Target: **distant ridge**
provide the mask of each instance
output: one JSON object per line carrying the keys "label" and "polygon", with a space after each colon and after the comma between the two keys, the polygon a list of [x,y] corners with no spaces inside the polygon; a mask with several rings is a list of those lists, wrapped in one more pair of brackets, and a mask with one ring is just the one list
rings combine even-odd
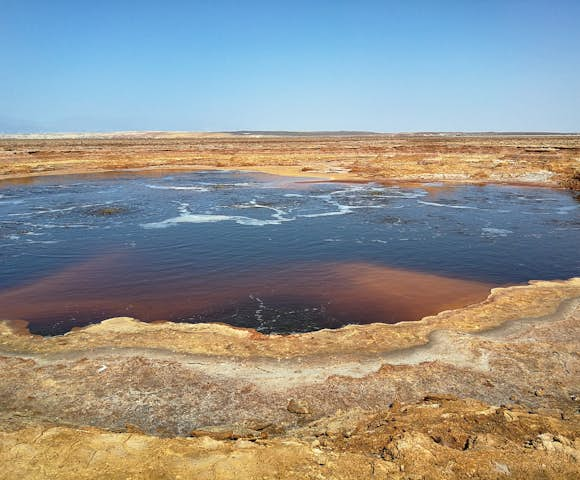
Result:
{"label": "distant ridge", "polygon": [[508,136],[531,136],[578,135],[580,132],[502,132],[498,131],[480,132],[444,132],[428,131],[406,132],[386,132],[364,131],[350,131],[346,130],[336,131],[275,131],[242,130],[238,131],[233,131],[221,132],[233,135],[294,136],[370,136],[383,135],[402,136],[406,135],[411,136]]}
{"label": "distant ridge", "polygon": [[239,130],[234,131],[199,132],[191,131],[127,131],[105,132],[72,132],[6,133],[0,132],[0,139],[20,139],[24,140],[45,139],[135,139],[139,138],[146,139],[167,139],[220,137],[227,136],[270,137],[343,137],[371,136],[394,137],[463,137],[540,136],[579,136],[580,132],[460,132],[432,132],[428,131],[416,132],[383,132],[342,130],[338,131],[309,131],[261,130]]}
{"label": "distant ridge", "polygon": [[232,131],[222,132],[234,135],[242,135],[285,136],[351,136],[374,135],[380,135],[383,133],[368,131],[282,131],[284,130],[277,131],[275,130],[271,131],[249,130],[240,130],[238,131]]}

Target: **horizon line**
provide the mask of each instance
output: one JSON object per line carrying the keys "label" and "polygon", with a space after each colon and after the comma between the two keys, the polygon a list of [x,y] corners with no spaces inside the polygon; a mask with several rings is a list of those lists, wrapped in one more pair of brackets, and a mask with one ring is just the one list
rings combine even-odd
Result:
{"label": "horizon line", "polygon": [[580,131],[574,132],[542,130],[534,131],[500,130],[492,130],[438,131],[431,130],[405,131],[394,131],[386,132],[365,130],[255,130],[240,129],[240,130],[142,130],[83,131],[50,131],[28,132],[0,132],[0,139],[45,137],[50,136],[63,138],[76,136],[81,137],[116,136],[147,135],[228,135],[241,136],[245,135],[252,136],[298,136],[303,135],[310,136],[323,135],[344,136],[403,135],[497,135],[514,136],[518,135],[529,136],[547,136],[554,135],[561,136],[580,135]]}

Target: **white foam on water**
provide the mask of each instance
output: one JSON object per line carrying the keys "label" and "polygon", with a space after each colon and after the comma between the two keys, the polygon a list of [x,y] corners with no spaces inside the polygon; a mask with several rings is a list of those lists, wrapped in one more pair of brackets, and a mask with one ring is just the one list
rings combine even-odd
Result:
{"label": "white foam on water", "polygon": [[365,190],[369,190],[369,188],[364,186],[360,186],[356,185],[357,186],[351,186],[345,189],[337,190],[330,192],[330,195],[339,195],[345,193],[350,193],[359,192]]}
{"label": "white foam on water", "polygon": [[310,214],[305,214],[299,215],[299,217],[308,218],[313,218],[329,216],[343,215],[345,214],[352,213],[352,210],[351,210],[347,208],[342,208],[344,209],[340,209],[337,211],[325,212]]}
{"label": "white foam on water", "polygon": [[319,195],[309,195],[310,198],[319,198],[327,201],[331,201],[332,199],[331,194],[323,194]]}
{"label": "white foam on water", "polygon": [[74,206],[73,207],[69,207],[60,209],[48,209],[35,211],[31,212],[21,213],[13,213],[7,215],[11,216],[30,216],[46,214],[53,213],[60,213],[70,211],[80,207]]}
{"label": "white foam on water", "polygon": [[64,224],[60,225],[56,224],[25,224],[33,227],[42,228],[46,228],[50,229],[55,228],[80,228],[93,229],[98,227],[88,224]]}
{"label": "white foam on water", "polygon": [[46,241],[34,240],[26,239],[25,241],[30,244],[53,244],[60,243],[63,241],[59,240],[44,240]]}
{"label": "white foam on water", "polygon": [[434,202],[430,202],[418,200],[417,203],[423,204],[425,205],[441,207],[459,209],[472,209],[481,210],[477,207],[462,205],[455,205],[443,204]]}
{"label": "white foam on water", "polygon": [[258,226],[273,225],[279,225],[283,223],[295,220],[294,218],[281,218],[266,220],[255,219],[250,217],[235,217],[235,222],[240,225]]}
{"label": "white foam on water", "polygon": [[505,229],[487,227],[485,228],[481,228],[482,234],[483,236],[490,237],[505,237],[513,233],[513,231],[506,229]]}
{"label": "white foam on water", "polygon": [[206,223],[212,223],[228,221],[232,221],[240,225],[254,226],[277,225],[287,221],[291,221],[294,219],[281,218],[261,220],[243,216],[211,214],[183,214],[179,216],[167,219],[160,222],[155,222],[143,224],[141,226],[148,229],[157,228],[164,228],[184,223],[191,223],[195,224]]}
{"label": "white foam on water", "polygon": [[234,183],[212,182],[197,182],[201,185],[205,185],[213,187],[259,187],[263,184],[257,183],[244,182]]}
{"label": "white foam on water", "polygon": [[267,205],[258,204],[255,199],[245,204],[240,204],[225,208],[252,209],[259,208],[269,210],[273,212],[271,219],[258,219],[246,216],[234,215],[212,214],[209,213],[201,214],[192,213],[189,204],[185,202],[175,202],[178,206],[179,216],[170,218],[159,222],[151,222],[140,225],[144,228],[164,228],[184,223],[191,223],[195,224],[206,223],[214,223],[228,221],[232,221],[239,225],[254,226],[279,225],[281,223],[295,220],[295,217],[285,217],[286,213],[284,210]]}
{"label": "white foam on water", "polygon": [[208,192],[210,188],[198,186],[171,186],[153,185],[147,184],[146,187],[148,188],[160,190],[186,190],[191,191]]}
{"label": "white foam on water", "polygon": [[340,192],[340,191],[330,193],[329,195],[323,195],[315,196],[316,198],[320,198],[329,204],[336,206],[338,210],[328,212],[324,212],[308,214],[302,214],[297,216],[304,218],[313,218],[329,216],[333,216],[349,214],[353,212],[353,210],[360,209],[371,209],[384,208],[384,205],[348,205],[342,204],[334,200],[331,196],[333,194]]}
{"label": "white foam on water", "polygon": [[428,195],[428,192],[424,191],[415,192],[405,191],[401,191],[399,187],[383,187],[371,185],[355,185],[357,186],[352,186],[346,189],[338,190],[329,193],[330,195],[334,195],[367,193],[378,199],[383,198],[419,198]]}
{"label": "white foam on water", "polygon": [[332,201],[327,202],[330,203],[338,208],[336,211],[324,212],[309,214],[302,214],[298,216],[306,218],[313,218],[329,216],[343,215],[352,213],[353,207],[345,205]]}
{"label": "white foam on water", "polygon": [[399,199],[409,199],[420,198],[426,196],[426,193],[417,193],[403,192],[400,194],[389,194],[373,195],[373,198],[382,199],[380,198]]}
{"label": "white foam on water", "polygon": [[268,205],[264,205],[260,204],[254,199],[249,202],[245,204],[234,205],[233,208],[247,209],[251,209],[258,208],[269,210],[274,212],[273,218],[280,221],[288,221],[296,219],[294,218],[286,217],[287,212],[281,209]]}
{"label": "white foam on water", "polygon": [[566,215],[570,212],[578,208],[578,206],[576,205],[570,205],[572,206],[567,206],[558,208],[557,210],[557,214],[562,215]]}
{"label": "white foam on water", "polygon": [[261,208],[271,210],[279,214],[285,214],[286,212],[270,205],[266,205],[260,204],[254,199],[244,204],[238,204],[231,206],[234,208],[244,209]]}
{"label": "white foam on water", "polygon": [[517,196],[516,198],[519,200],[527,200],[532,201],[545,203],[550,201],[554,202],[558,202],[560,200],[557,198],[549,198],[551,197],[543,198],[538,198],[526,196]]}
{"label": "white foam on water", "polygon": [[191,213],[189,209],[189,204],[185,202],[175,202],[178,206],[178,210],[181,214],[186,215],[190,214]]}
{"label": "white foam on water", "polygon": [[164,228],[176,225],[182,223],[210,223],[233,220],[235,217],[224,215],[215,215],[199,214],[195,215],[191,214],[183,214],[179,216],[171,218],[158,222],[154,222],[142,224],[142,227],[147,228]]}
{"label": "white foam on water", "polygon": [[255,318],[258,322],[259,325],[256,328],[257,331],[262,331],[265,326],[265,319],[263,313],[266,308],[264,301],[260,298],[251,294],[250,293],[249,298],[257,302],[257,307],[255,313]]}
{"label": "white foam on water", "polygon": [[231,173],[253,173],[253,172],[249,170],[235,169],[221,169],[217,170],[196,170],[196,172],[194,173],[201,174],[215,174],[215,175]]}
{"label": "white foam on water", "polygon": [[[286,211],[272,206],[259,204],[255,199],[245,204],[234,205],[233,208],[244,209],[249,209],[260,208],[270,210],[274,212],[271,219],[258,219],[246,216],[213,214],[194,214],[190,212],[188,203],[178,202],[180,215],[158,222],[152,222],[141,225],[145,228],[164,228],[183,223],[212,223],[226,221],[232,221],[240,225],[256,226],[275,225],[295,220],[295,217],[288,217]],[[333,201],[329,201],[332,205],[336,206],[338,210],[332,211],[298,215],[298,217],[305,218],[312,218],[350,214],[356,209],[383,208],[381,205],[368,205],[358,206],[346,205]]]}
{"label": "white foam on water", "polygon": [[208,182],[197,182],[197,185],[165,185],[145,184],[144,186],[151,189],[162,190],[188,191],[209,192],[221,188],[236,188],[247,187],[262,188],[262,184],[246,182],[234,183]]}

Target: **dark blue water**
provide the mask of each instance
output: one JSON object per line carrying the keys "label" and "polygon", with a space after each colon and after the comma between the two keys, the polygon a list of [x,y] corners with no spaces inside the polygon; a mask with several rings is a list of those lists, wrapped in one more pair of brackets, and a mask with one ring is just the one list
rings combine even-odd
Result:
{"label": "dark blue water", "polygon": [[580,205],[570,192],[538,188],[503,186],[384,186],[377,184],[321,183],[255,173],[213,171],[152,176],[127,175],[115,176],[50,177],[22,184],[6,183],[0,187],[0,317],[28,320],[32,331],[51,334],[113,316],[128,315],[146,320],[219,321],[271,333],[334,328],[350,323],[411,320],[445,307],[482,299],[491,286],[520,283],[533,279],[563,279],[580,274],[579,241]]}

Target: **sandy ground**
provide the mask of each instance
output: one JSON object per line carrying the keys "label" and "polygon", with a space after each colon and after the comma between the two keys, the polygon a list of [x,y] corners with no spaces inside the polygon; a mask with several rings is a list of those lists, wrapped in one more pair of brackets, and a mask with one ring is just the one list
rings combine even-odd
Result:
{"label": "sandy ground", "polygon": [[[0,478],[264,479],[285,478],[307,479],[580,478],[580,278],[494,289],[486,301],[462,309],[445,311],[417,322],[392,325],[375,324],[289,336],[270,336],[222,325],[148,324],[127,318],[113,319],[57,337],[43,338],[29,334],[21,323],[0,322]],[[392,136],[370,137],[264,137],[157,135],[106,138],[0,139],[0,175],[30,182],[30,175],[137,168],[248,168],[279,173],[356,179],[469,182],[491,181],[576,187],[579,137],[446,137]]]}

